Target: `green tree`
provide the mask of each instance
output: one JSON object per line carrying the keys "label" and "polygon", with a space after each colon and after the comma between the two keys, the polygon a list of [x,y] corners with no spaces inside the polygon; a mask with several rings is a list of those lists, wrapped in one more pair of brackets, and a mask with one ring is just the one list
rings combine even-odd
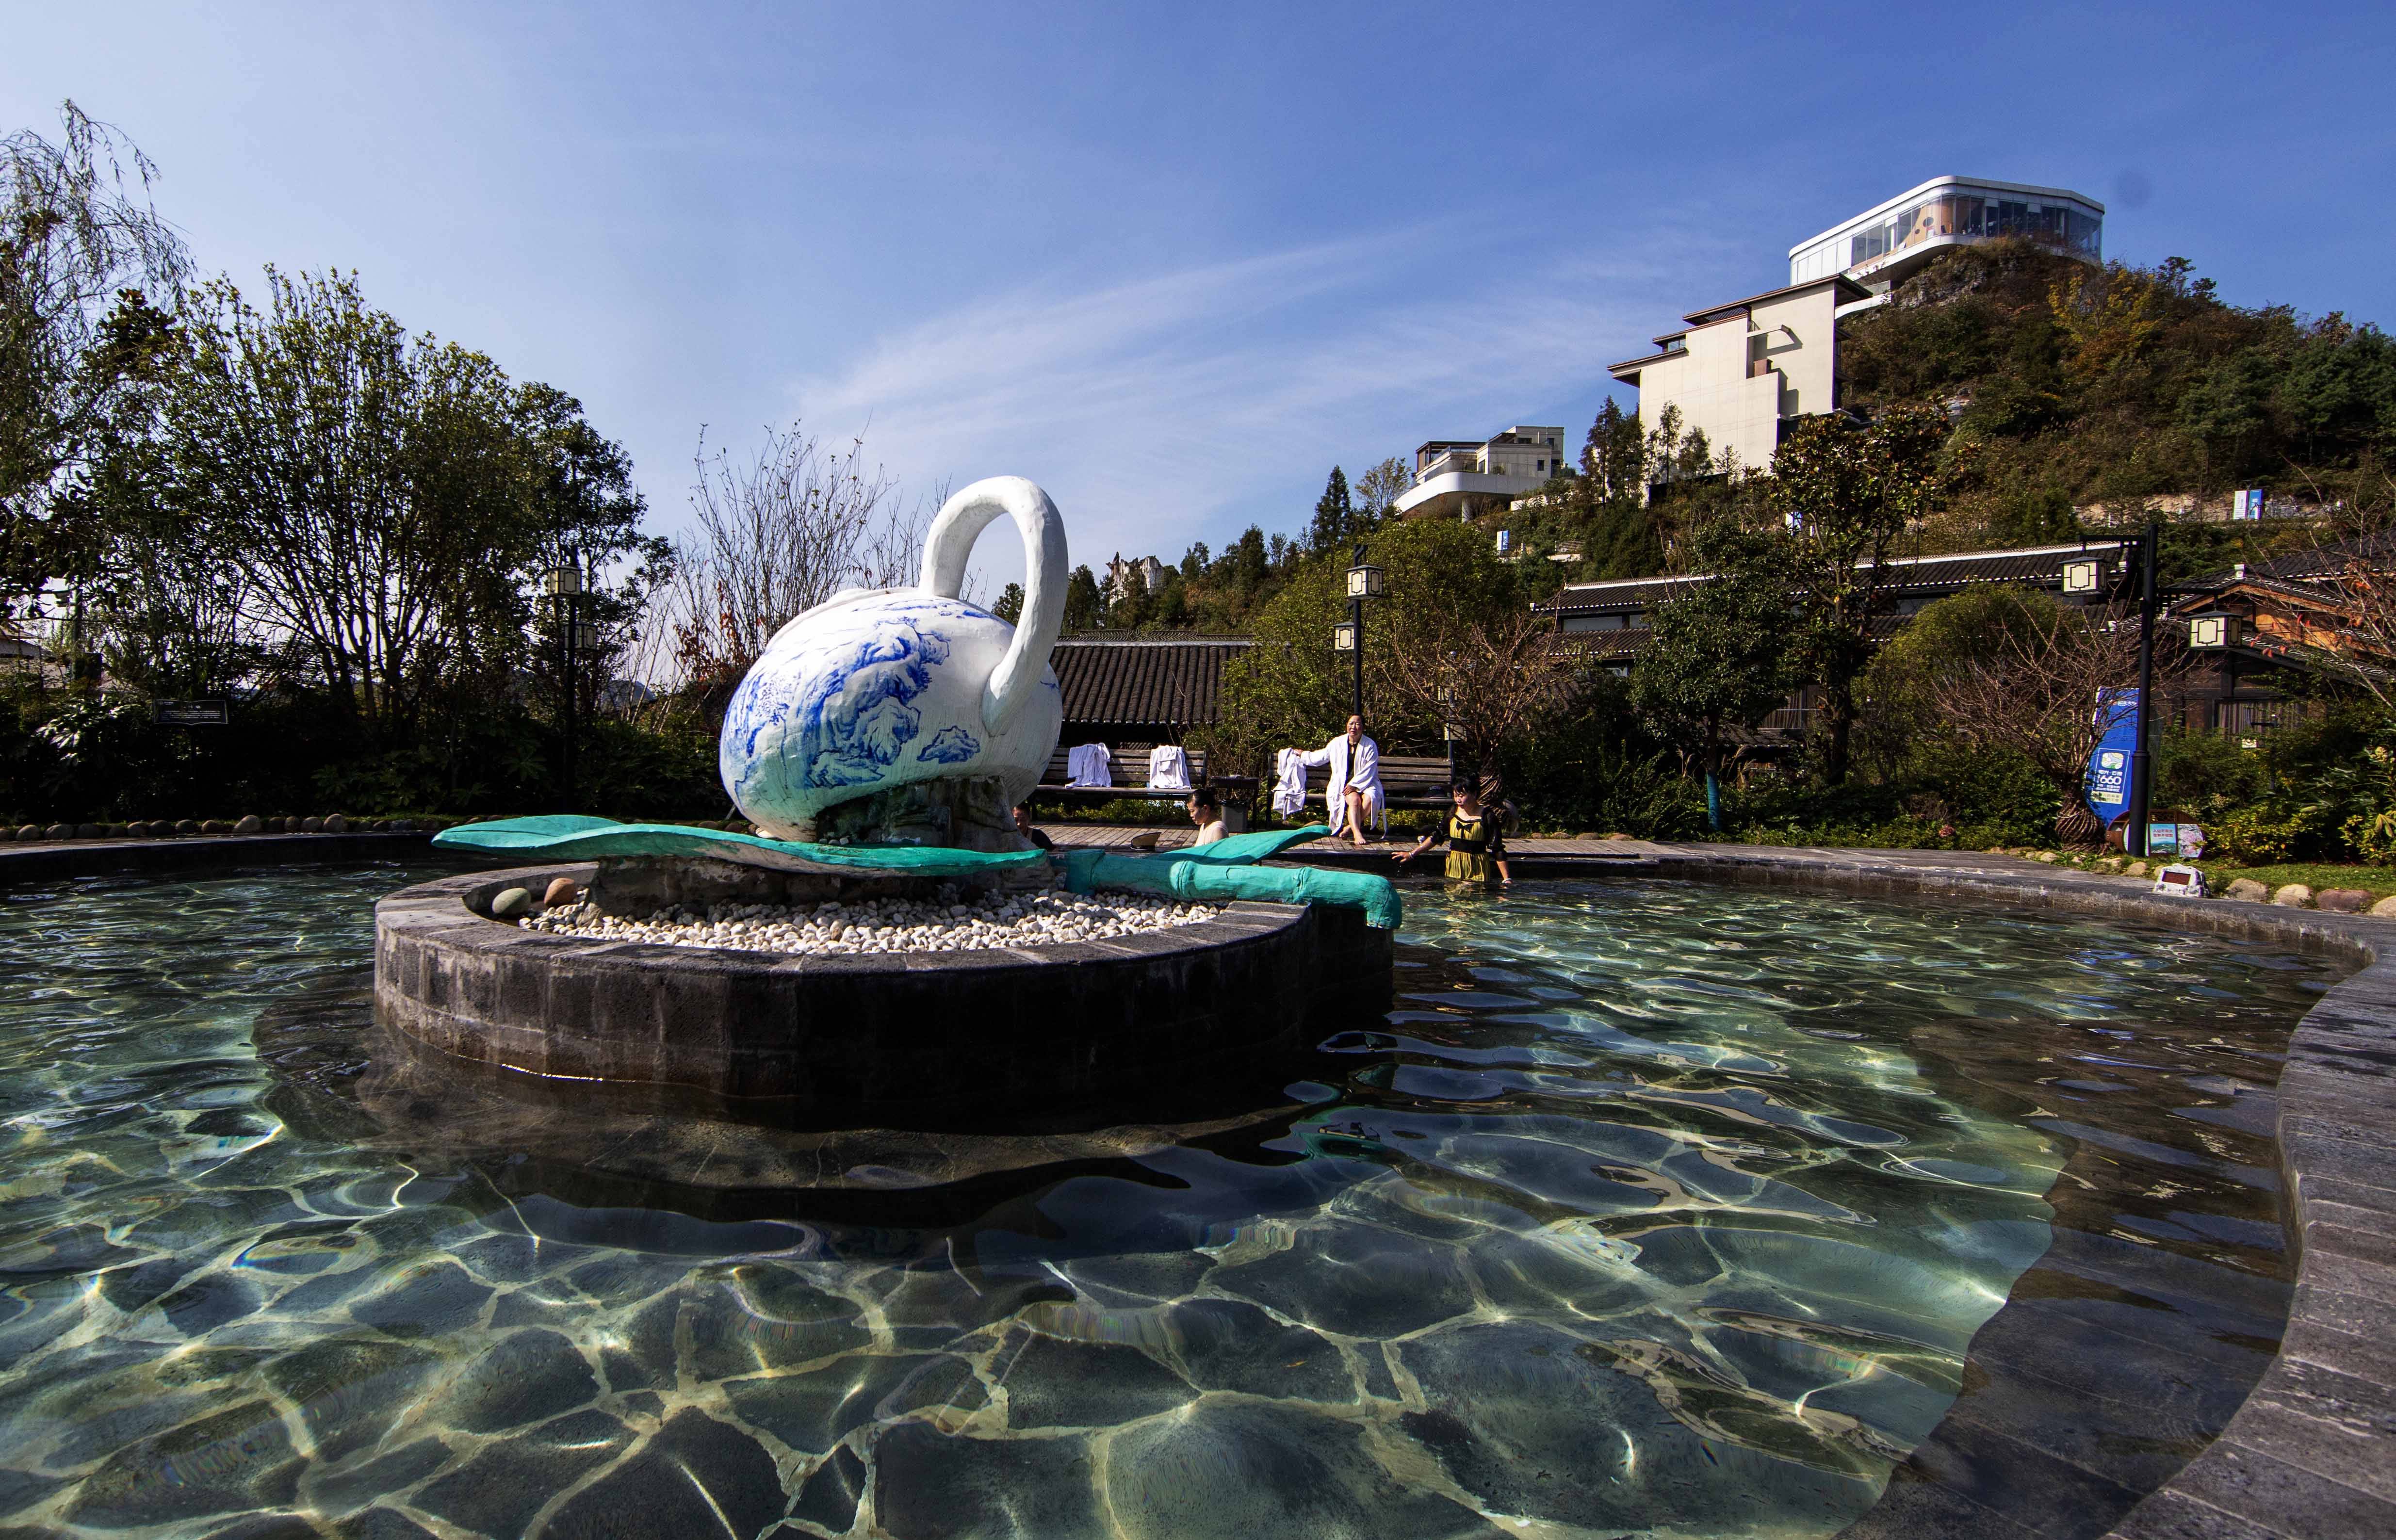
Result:
{"label": "green tree", "polygon": [[1864,427],[1834,414],[1804,418],[1794,423],[1775,456],[1764,494],[1783,510],[1791,535],[1785,551],[1800,595],[1797,639],[1806,675],[1820,688],[1827,739],[1822,763],[1826,780],[1834,787],[1844,779],[1850,763],[1850,740],[1857,715],[1856,680],[1872,657],[1872,623],[1885,607],[1884,591],[1894,578],[1887,563],[1898,544],[1934,508],[1947,480],[1939,454],[1949,433],[1945,417],[1925,407],[1890,409]]}
{"label": "green tree", "polygon": [[1332,551],[1350,538],[1355,525],[1355,516],[1347,480],[1341,468],[1335,465],[1329,475],[1324,491],[1315,506],[1306,546],[1310,552],[1319,553]]}
{"label": "green tree", "polygon": [[999,598],[991,607],[992,615],[1011,624],[1019,624],[1025,597],[1022,585],[1011,582],[1006,585]]}
{"label": "green tree", "polygon": [[[1350,553],[1338,549],[1298,561],[1280,591],[1256,613],[1252,644],[1225,670],[1218,724],[1205,735],[1205,745],[1226,769],[1266,775],[1277,748],[1319,745],[1343,724],[1351,707],[1352,665],[1332,648],[1334,626],[1346,617],[1345,575]],[[1474,616],[1498,626],[1524,615],[1515,569],[1497,561],[1486,535],[1469,524],[1443,522],[1396,522],[1376,533],[1368,555],[1385,572],[1386,595],[1366,604],[1364,639],[1368,728],[1389,751],[1407,743],[1427,750],[1439,743],[1439,717],[1418,697],[1386,689],[1396,658],[1399,630],[1462,629]]]}
{"label": "green tree", "polygon": [[1631,674],[1632,704],[1657,737],[1678,747],[1705,780],[1710,827],[1720,829],[1718,781],[1729,759],[1728,736],[1735,729],[1752,730],[1784,701],[1800,676],[1793,657],[1790,541],[1777,532],[1747,528],[1725,517],[1700,525],[1689,535],[1685,559],[1706,578],[1654,610],[1649,642],[1637,657]]}
{"label": "green tree", "polygon": [[1858,737],[1887,777],[1897,777],[1912,751],[1940,737],[1944,731],[1934,694],[1938,683],[1962,670],[1993,662],[2003,656],[2009,637],[2043,634],[2053,629],[2059,602],[2041,591],[2010,585],[1972,587],[1927,604],[1875,655],[1858,683],[1858,695],[1870,705]]}
{"label": "green tree", "polygon": [[[170,298],[190,272],[189,253],[149,199],[156,167],[131,143],[68,101],[61,106],[62,138],[55,144],[26,129],[0,140],[0,619],[52,579],[90,580],[98,538],[76,517],[95,511],[91,499],[60,498],[112,437],[146,353],[138,337],[152,299]],[[127,311],[125,291],[138,288],[144,316]]]}
{"label": "green tree", "polygon": [[438,690],[477,673],[498,690],[526,650],[538,573],[551,563],[577,559],[592,575],[630,555],[637,564],[626,590],[595,590],[584,617],[620,622],[638,607],[663,551],[637,533],[641,511],[621,450],[590,431],[573,399],[544,386],[515,387],[486,355],[408,333],[393,317],[369,307],[354,277],[328,274],[289,279],[270,270],[268,309],[257,312],[223,279],[200,286],[187,312],[187,339],[161,392],[158,436],[165,501],[236,579],[252,622],[276,639],[297,676],[326,689],[374,744],[406,737]]}
{"label": "green tree", "polygon": [[1355,480],[1355,527],[1361,532],[1368,532],[1394,515],[1394,504],[1412,487],[1413,476],[1404,460],[1392,456],[1370,467]]}
{"label": "green tree", "polygon": [[1610,396],[1600,409],[1586,438],[1582,458],[1582,471],[1593,498],[1606,503],[1644,501],[1646,485],[1645,442],[1636,412],[1626,414]]}
{"label": "green tree", "polygon": [[1103,629],[1106,619],[1106,604],[1091,568],[1084,564],[1075,567],[1069,577],[1064,599],[1062,629],[1070,632]]}

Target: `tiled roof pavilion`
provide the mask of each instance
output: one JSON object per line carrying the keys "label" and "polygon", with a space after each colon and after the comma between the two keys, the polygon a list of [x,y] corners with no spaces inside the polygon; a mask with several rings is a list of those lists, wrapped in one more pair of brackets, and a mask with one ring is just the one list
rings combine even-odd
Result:
{"label": "tiled roof pavilion", "polygon": [[1252,644],[1248,637],[1181,633],[1117,634],[1086,631],[1060,637],[1049,659],[1061,687],[1069,737],[1085,728],[1090,737],[1117,740],[1176,741],[1186,729],[1217,722],[1223,672],[1231,660]]}

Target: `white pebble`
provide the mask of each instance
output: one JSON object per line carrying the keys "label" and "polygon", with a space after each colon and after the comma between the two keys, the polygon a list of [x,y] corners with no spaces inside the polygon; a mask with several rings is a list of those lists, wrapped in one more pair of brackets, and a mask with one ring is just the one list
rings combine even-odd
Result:
{"label": "white pebble", "polygon": [[1156,931],[1212,920],[1219,909],[1119,892],[1080,896],[1054,889],[1034,894],[986,895],[973,902],[918,903],[894,899],[792,907],[765,904],[682,904],[639,918],[604,915],[587,901],[527,918],[524,928],[585,938],[824,955],[985,949],[1062,944]]}

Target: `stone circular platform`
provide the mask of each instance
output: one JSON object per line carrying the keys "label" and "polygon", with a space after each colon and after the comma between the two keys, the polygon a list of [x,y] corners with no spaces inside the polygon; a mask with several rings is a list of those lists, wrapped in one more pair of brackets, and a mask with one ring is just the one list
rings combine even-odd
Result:
{"label": "stone circular platform", "polygon": [[1066,1109],[1129,1090],[1251,1074],[1268,1055],[1294,1053],[1391,1005],[1393,937],[1347,908],[1239,902],[1210,921],[1117,939],[979,951],[834,956],[704,949],[546,935],[487,918],[491,898],[511,886],[540,892],[558,875],[591,882],[587,863],[482,872],[402,889],[376,906],[376,1015],[387,1025],[444,1052],[540,1075],[683,1087],[728,1098],[777,1098],[794,1114],[859,1119]]}

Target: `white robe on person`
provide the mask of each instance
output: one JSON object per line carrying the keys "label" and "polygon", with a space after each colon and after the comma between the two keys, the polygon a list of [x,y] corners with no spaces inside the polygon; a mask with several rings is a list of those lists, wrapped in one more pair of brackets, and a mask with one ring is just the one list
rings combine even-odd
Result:
{"label": "white robe on person", "polygon": [[1352,788],[1363,793],[1367,816],[1378,827],[1386,830],[1386,801],[1378,771],[1378,745],[1368,735],[1363,737],[1351,757],[1350,741],[1344,733],[1333,737],[1323,749],[1307,753],[1303,762],[1309,766],[1329,766],[1329,777],[1325,793],[1327,821],[1331,834],[1340,834],[1346,820],[1345,790]]}

